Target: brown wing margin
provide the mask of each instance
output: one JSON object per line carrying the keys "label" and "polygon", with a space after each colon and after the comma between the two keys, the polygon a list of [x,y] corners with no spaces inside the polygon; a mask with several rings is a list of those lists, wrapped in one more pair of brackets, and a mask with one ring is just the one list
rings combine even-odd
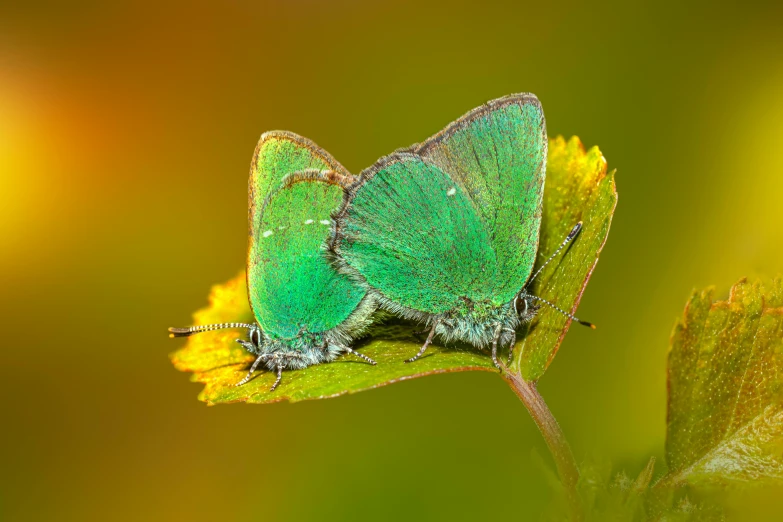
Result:
{"label": "brown wing margin", "polygon": [[514,104],[522,105],[531,104],[541,108],[540,102],[534,94],[530,93],[516,93],[492,100],[470,111],[451,123],[443,129],[422,142],[411,147],[411,151],[417,154],[424,156],[428,153],[430,149],[449,137],[457,131],[465,127],[471,123],[476,119],[492,111]]}

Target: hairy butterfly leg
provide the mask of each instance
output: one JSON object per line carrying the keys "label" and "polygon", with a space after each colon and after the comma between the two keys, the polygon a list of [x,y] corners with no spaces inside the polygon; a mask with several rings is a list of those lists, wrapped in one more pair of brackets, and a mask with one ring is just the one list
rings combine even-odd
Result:
{"label": "hairy butterfly leg", "polygon": [[497,358],[497,352],[498,342],[502,332],[502,325],[498,324],[495,329],[495,335],[493,340],[492,345],[491,357],[494,365],[499,369],[501,368]]}
{"label": "hairy butterfly leg", "polygon": [[258,348],[254,343],[240,339],[236,339],[235,342],[241,345],[247,351],[252,354],[256,354],[257,352],[257,348]]}
{"label": "hairy butterfly leg", "polygon": [[376,361],[369,357],[359,352],[348,347],[344,347],[340,347],[345,350],[348,353],[356,356],[364,360],[370,364],[372,365],[376,365],[377,363]]}
{"label": "hairy butterfly leg", "polygon": [[406,363],[410,363],[415,361],[421,357],[425,352],[427,348],[431,343],[434,337],[436,329],[439,323],[437,320],[433,325],[425,342],[422,346],[417,354],[413,357],[404,361]]}
{"label": "hairy butterfly leg", "polygon": [[503,330],[512,334],[511,340],[509,345],[508,354],[508,359],[507,366],[511,366],[512,360],[513,352],[516,341],[516,331],[513,329],[507,328]]}
{"label": "hairy butterfly leg", "polygon": [[277,369],[277,377],[270,389],[270,391],[274,391],[277,387],[281,381],[282,377],[283,365],[279,363],[278,362]]}
{"label": "hairy butterfly leg", "polygon": [[247,383],[251,378],[260,363],[265,359],[272,357],[272,354],[261,354],[256,358],[249,371],[247,375],[239,382],[235,386],[239,387]]}

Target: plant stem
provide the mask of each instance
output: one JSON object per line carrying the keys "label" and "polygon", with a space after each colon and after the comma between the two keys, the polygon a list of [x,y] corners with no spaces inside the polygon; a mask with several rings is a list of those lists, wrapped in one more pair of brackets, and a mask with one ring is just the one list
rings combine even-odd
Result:
{"label": "plant stem", "polygon": [[503,376],[526,407],[542,434],[554,460],[559,475],[565,489],[572,520],[578,522],[583,520],[583,511],[581,501],[577,489],[577,484],[579,477],[579,472],[569,445],[559,425],[540,394],[537,390],[535,383],[528,383],[520,375],[504,372]]}

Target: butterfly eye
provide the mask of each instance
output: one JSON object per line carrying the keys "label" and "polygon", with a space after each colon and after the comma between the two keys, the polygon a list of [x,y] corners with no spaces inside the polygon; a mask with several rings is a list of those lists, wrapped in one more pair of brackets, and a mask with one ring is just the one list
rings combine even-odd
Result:
{"label": "butterfly eye", "polygon": [[249,337],[250,341],[254,346],[259,347],[261,342],[260,329],[256,327],[249,330]]}
{"label": "butterfly eye", "polygon": [[515,301],[514,305],[518,315],[524,317],[528,310],[528,303],[526,299],[522,295],[518,295]]}

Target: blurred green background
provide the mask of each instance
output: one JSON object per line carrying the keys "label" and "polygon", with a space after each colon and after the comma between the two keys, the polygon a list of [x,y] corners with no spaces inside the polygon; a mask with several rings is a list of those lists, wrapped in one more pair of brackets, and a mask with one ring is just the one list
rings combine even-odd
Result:
{"label": "blurred green background", "polygon": [[[172,368],[167,355],[182,344],[166,338],[166,326],[190,324],[190,312],[205,305],[210,285],[233,277],[244,264],[247,236],[246,182],[251,155],[261,132],[286,128],[313,139],[355,173],[395,148],[419,141],[487,99],[518,91],[536,92],[545,107],[550,135],[579,135],[587,146],[598,145],[618,175],[619,205],[606,248],[581,303],[580,315],[600,325],[598,331],[572,329],[540,387],[580,460],[596,454],[635,475],[651,455],[663,455],[666,395],[665,364],[669,333],[692,289],[715,284],[723,294],[738,277],[783,272],[783,123],[783,5],[779,2],[439,2],[293,2],[79,2],[61,3],[3,2],[0,6],[0,315],[2,319],[0,447],[0,520],[390,520],[503,518],[535,521],[549,499],[545,477],[532,452],[548,457],[541,437],[518,399],[497,376],[483,373],[434,376],[338,399],[289,405],[206,407],[195,399],[200,387]],[[728,499],[736,520],[779,519],[783,504],[770,492]]]}

